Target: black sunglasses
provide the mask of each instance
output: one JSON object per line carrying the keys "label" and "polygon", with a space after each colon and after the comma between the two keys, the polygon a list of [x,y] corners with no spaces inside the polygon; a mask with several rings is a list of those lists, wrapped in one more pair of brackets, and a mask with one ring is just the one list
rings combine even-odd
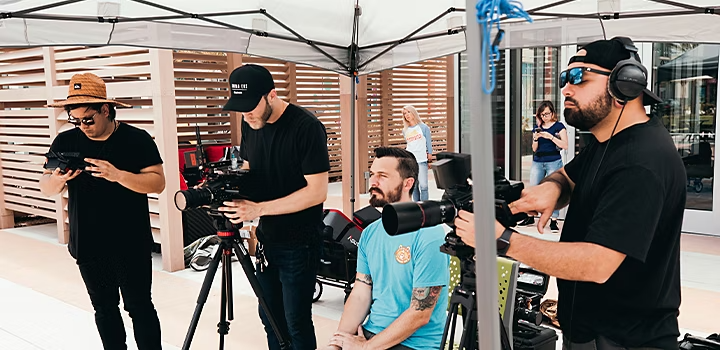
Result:
{"label": "black sunglasses", "polygon": [[583,76],[585,72],[590,72],[603,75],[610,76],[611,72],[602,71],[587,67],[575,67],[561,72],[559,84],[561,89],[568,83],[575,85],[580,84],[583,80]]}
{"label": "black sunglasses", "polygon": [[94,117],[100,112],[95,112],[92,116],[80,118],[77,118],[73,117],[68,111],[68,123],[72,124],[76,126],[80,126],[82,124],[80,123],[90,126],[95,124]]}

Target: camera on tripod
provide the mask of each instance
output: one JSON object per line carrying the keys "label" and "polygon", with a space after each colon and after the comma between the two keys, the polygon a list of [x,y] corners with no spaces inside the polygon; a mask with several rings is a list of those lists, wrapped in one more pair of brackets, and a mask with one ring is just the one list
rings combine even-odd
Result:
{"label": "camera on tripod", "polygon": [[181,211],[208,206],[213,210],[223,205],[224,201],[236,199],[245,199],[249,198],[250,190],[253,186],[249,184],[250,179],[249,170],[241,169],[239,166],[233,167],[231,161],[219,161],[204,165],[205,181],[198,187],[176,192],[174,199],[176,207]]}
{"label": "camera on tripod", "polygon": [[[441,201],[406,202],[389,204],[384,206],[382,215],[383,225],[388,234],[395,235],[411,232],[424,227],[434,226],[444,223],[454,229],[453,222],[459,211],[463,210],[473,212],[473,197],[471,181],[471,157],[467,154],[443,152],[437,154],[437,161],[432,164],[432,168],[438,189],[446,190]],[[500,168],[496,168],[494,174],[495,198],[495,217],[503,225],[511,228],[528,216],[524,213],[512,214],[508,206],[509,203],[519,199],[524,186],[522,182],[508,180],[504,177]],[[472,257],[475,249],[467,245],[452,230],[446,237],[446,243],[441,247],[441,251],[462,259]]]}

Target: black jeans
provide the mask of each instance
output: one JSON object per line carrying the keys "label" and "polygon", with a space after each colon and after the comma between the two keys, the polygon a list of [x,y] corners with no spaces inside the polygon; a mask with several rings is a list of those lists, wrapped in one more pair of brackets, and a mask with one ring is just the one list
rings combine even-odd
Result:
{"label": "black jeans", "polygon": [[[258,250],[258,257],[263,256],[267,263],[266,267],[260,268],[259,259],[256,268],[256,274],[271,313],[280,329],[289,336],[293,349],[297,350],[316,349],[317,345],[312,317],[312,300],[317,272],[319,265],[320,243],[314,243],[292,247],[271,247],[265,246]],[[267,335],[269,350],[280,350],[279,341],[264,311],[259,306],[259,313]]]}
{"label": "black jeans", "polygon": [[119,308],[120,292],[122,293],[124,308],[129,314],[132,319],[135,340],[139,350],[161,350],[161,334],[158,316],[151,299],[152,263],[150,255],[142,257],[105,257],[90,261],[78,263],[79,269],[95,311],[95,321],[105,350],[127,350],[126,335]]}
{"label": "black jeans", "polygon": [[644,347],[640,348],[629,348],[619,345],[612,341],[602,336],[599,336],[595,339],[589,342],[585,343],[572,343],[568,337],[564,336],[563,339],[562,349],[565,350],[660,350],[660,349]]}

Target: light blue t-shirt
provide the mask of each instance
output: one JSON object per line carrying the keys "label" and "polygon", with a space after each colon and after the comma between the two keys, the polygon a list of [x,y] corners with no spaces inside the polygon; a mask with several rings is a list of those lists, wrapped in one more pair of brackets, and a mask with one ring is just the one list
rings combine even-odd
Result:
{"label": "light blue t-shirt", "polygon": [[357,272],[370,275],[372,279],[372,304],[369,317],[363,328],[377,334],[386,328],[411,306],[412,288],[443,286],[429,322],[400,344],[415,349],[439,349],[447,315],[449,274],[449,255],[440,252],[440,246],[445,243],[445,232],[441,226],[420,229],[415,232],[393,236],[388,235],[384,229],[381,220],[377,220],[364,229],[358,245]]}

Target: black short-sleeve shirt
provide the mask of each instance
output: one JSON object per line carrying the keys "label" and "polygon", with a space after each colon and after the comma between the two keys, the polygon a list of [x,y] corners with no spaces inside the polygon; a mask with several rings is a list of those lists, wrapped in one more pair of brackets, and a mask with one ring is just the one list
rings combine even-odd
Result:
{"label": "black short-sleeve shirt", "polygon": [[[72,180],[68,181],[68,209],[70,232],[70,240],[68,246],[70,253],[79,263],[108,255],[143,255],[150,256],[153,240],[152,236],[147,195],[135,192],[119,184],[83,172]],[[106,141],[95,141],[88,138],[78,127],[58,134],[50,148],[53,152],[79,152],[82,157],[106,160],[118,169],[138,174],[141,169],[162,163],[158,148],[149,134],[145,131],[124,123],[119,123],[118,127]]]}
{"label": "black short-sleeve shirt", "polygon": [[[679,332],[677,320],[680,302],[680,237],[686,197],[686,173],[680,156],[667,131],[657,119],[653,118],[646,123],[636,124],[618,133],[608,142],[593,141],[564,168],[575,186],[561,236],[561,242],[591,242],[625,254],[626,258],[606,283],[576,282],[558,279],[559,298],[558,315],[563,332],[575,342],[587,342],[600,334],[624,346],[676,349]],[[600,158],[607,147],[607,151],[600,165]]]}
{"label": "black short-sleeve shirt", "polygon": [[[267,123],[262,129],[254,130],[243,120],[240,153],[242,158],[250,162],[250,173],[258,189],[254,189],[255,201],[268,201],[285,197],[307,186],[307,182],[304,176],[326,172],[330,170],[326,129],[320,120],[309,111],[290,103],[279,119],[273,123]],[[317,239],[322,223],[322,203],[295,213],[261,217],[258,229],[258,239],[265,245],[289,245],[306,243],[311,239]]]}

